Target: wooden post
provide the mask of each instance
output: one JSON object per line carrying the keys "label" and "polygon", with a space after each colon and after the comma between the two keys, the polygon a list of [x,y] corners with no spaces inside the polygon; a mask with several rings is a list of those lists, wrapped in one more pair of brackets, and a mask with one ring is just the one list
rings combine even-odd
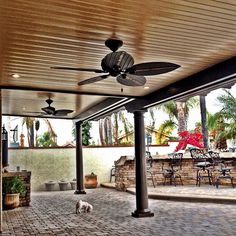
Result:
{"label": "wooden post", "polygon": [[137,218],[144,217],[150,217],[154,216],[154,212],[153,214],[148,208],[148,197],[147,186],[146,167],[145,146],[145,137],[144,116],[144,112],[146,112],[142,110],[140,111],[135,111],[134,114],[134,119],[135,141],[135,162],[136,184],[136,205],[137,209],[132,213],[132,216]]}
{"label": "wooden post", "polygon": [[82,131],[81,127],[82,123],[81,121],[77,122],[76,123],[76,191],[73,193],[78,194],[86,194],[85,190],[84,189],[84,183],[83,166],[83,160],[82,143]]}

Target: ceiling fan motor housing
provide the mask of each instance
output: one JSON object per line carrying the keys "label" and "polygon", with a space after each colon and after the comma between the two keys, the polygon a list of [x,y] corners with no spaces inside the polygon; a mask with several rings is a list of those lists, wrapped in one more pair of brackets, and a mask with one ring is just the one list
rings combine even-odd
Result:
{"label": "ceiling fan motor housing", "polygon": [[50,106],[46,107],[41,109],[49,115],[53,115],[55,112],[55,108]]}
{"label": "ceiling fan motor housing", "polygon": [[134,63],[134,60],[132,56],[126,52],[124,51],[120,51],[116,52],[113,52],[106,55],[103,59],[101,65],[102,69],[106,72],[110,73],[111,76],[116,76],[120,74],[121,72],[125,72],[126,69],[131,67]]}

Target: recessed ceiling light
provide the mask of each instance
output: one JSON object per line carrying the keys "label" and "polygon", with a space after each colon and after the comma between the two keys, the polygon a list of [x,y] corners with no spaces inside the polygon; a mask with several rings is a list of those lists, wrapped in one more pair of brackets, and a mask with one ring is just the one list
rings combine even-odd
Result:
{"label": "recessed ceiling light", "polygon": [[12,74],[12,77],[15,78],[19,78],[21,76],[18,74]]}
{"label": "recessed ceiling light", "polygon": [[142,88],[146,89],[149,89],[149,86],[145,86]]}

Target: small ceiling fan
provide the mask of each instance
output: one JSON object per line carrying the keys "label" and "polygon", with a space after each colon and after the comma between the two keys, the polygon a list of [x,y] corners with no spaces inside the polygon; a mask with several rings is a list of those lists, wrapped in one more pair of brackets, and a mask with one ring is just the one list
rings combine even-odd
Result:
{"label": "small ceiling fan", "polygon": [[54,106],[53,108],[51,105],[53,102],[53,100],[49,98],[49,99],[46,100],[46,103],[49,105],[46,107],[41,108],[42,112],[26,112],[29,113],[41,113],[39,114],[44,115],[61,116],[67,116],[68,114],[73,112],[73,110],[67,109],[60,109],[56,110]]}
{"label": "small ceiling fan", "polygon": [[73,110],[65,109],[60,109],[56,110],[54,106],[53,108],[51,105],[53,102],[53,100],[49,98],[49,99],[46,100],[46,103],[49,105],[46,107],[41,108],[41,110],[45,113],[43,114],[49,115],[60,116],[64,116],[68,115],[68,114],[73,112]]}
{"label": "small ceiling fan", "polygon": [[106,79],[110,77],[116,77],[117,82],[123,85],[130,86],[143,86],[146,82],[146,78],[143,76],[151,76],[166,73],[174,70],[180,67],[180,65],[168,62],[149,62],[137,64],[134,64],[134,60],[131,55],[124,51],[116,51],[123,45],[123,41],[119,39],[115,36],[113,36],[106,40],[105,44],[112,52],[108,54],[102,59],[101,64],[102,70],[98,69],[86,68],[60,67],[55,66],[50,68],[54,69],[73,70],[78,71],[84,71],[98,73],[102,74],[102,75],[90,78],[85,80],[78,83],[79,86],[92,83]]}

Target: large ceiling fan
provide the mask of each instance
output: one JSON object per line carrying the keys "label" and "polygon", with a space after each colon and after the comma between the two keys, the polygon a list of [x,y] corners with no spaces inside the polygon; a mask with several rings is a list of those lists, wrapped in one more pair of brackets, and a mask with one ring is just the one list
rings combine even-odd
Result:
{"label": "large ceiling fan", "polygon": [[102,59],[101,64],[102,70],[98,69],[86,68],[60,67],[55,66],[50,68],[56,69],[71,70],[80,71],[84,71],[97,73],[101,75],[87,79],[78,83],[79,86],[92,83],[106,79],[110,77],[116,77],[117,82],[123,85],[130,86],[143,86],[146,82],[146,78],[143,76],[151,76],[166,73],[174,70],[180,67],[179,65],[173,63],[167,62],[149,62],[137,64],[134,64],[134,60],[131,55],[124,51],[116,51],[123,45],[123,41],[114,36],[105,41],[105,44],[112,52],[108,54]]}
{"label": "large ceiling fan", "polygon": [[42,112],[26,112],[29,113],[41,113],[39,114],[44,115],[61,116],[67,116],[68,114],[73,112],[73,110],[67,109],[60,109],[56,110],[54,106],[53,108],[51,105],[53,102],[53,100],[49,98],[49,99],[46,100],[46,102],[48,105],[48,106],[41,108]]}

